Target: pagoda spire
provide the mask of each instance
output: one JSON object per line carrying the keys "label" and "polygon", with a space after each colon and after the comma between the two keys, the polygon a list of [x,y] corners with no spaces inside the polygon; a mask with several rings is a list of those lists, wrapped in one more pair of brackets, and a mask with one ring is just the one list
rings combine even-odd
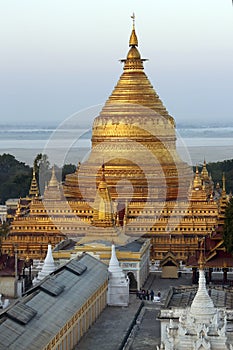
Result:
{"label": "pagoda spire", "polygon": [[134,14],[130,17],[133,19],[133,26],[132,31],[130,36],[129,45],[130,47],[137,46],[138,46],[138,41],[137,36],[135,30],[135,14],[133,13]]}
{"label": "pagoda spire", "polygon": [[116,255],[115,246],[113,242],[111,252],[111,258],[109,264],[108,273],[109,271],[109,279],[107,297],[107,303],[108,305],[117,306],[128,306],[129,302],[129,282],[128,278],[124,273],[120,265]]}
{"label": "pagoda spire", "polygon": [[58,187],[59,184],[56,176],[55,170],[55,166],[53,166],[52,169],[52,173],[51,178],[48,185],[50,187]]}
{"label": "pagoda spire", "polygon": [[199,166],[196,166],[196,170],[195,175],[193,182],[193,188],[196,189],[201,189],[202,187],[202,183],[199,172],[198,167]]}
{"label": "pagoda spire", "polygon": [[55,170],[55,166],[53,166],[52,169],[52,173],[51,178],[46,187],[44,193],[44,199],[47,200],[64,200],[63,190],[62,186],[59,182],[56,176]]}
{"label": "pagoda spire", "polygon": [[203,254],[204,246],[204,239],[202,239],[200,249],[200,255],[198,263],[199,263],[199,281],[198,290],[195,296],[191,306],[190,311],[191,315],[195,318],[195,322],[198,323],[204,324],[209,324],[211,323],[216,312],[212,299],[210,297],[206,288],[206,281],[204,268],[205,264],[204,253]]}
{"label": "pagoda spire", "polygon": [[226,182],[225,173],[223,173],[222,178],[222,194],[226,194]]}
{"label": "pagoda spire", "polygon": [[32,197],[38,197],[39,195],[39,190],[37,182],[36,177],[35,167],[33,167],[33,172],[32,179],[29,192],[29,196]]}
{"label": "pagoda spire", "polygon": [[113,205],[111,196],[106,182],[105,175],[105,166],[103,162],[102,166],[102,170],[101,179],[96,193],[96,197],[94,203],[94,205],[93,222],[95,226],[100,226],[104,227],[109,226],[113,226],[114,222],[113,213]]}
{"label": "pagoda spire", "polygon": [[53,257],[52,252],[52,248],[51,244],[48,244],[48,247],[47,254],[44,261],[41,271],[39,271],[38,275],[33,281],[33,285],[34,285],[42,280],[47,276],[52,273],[55,269],[56,268]]}
{"label": "pagoda spire", "polygon": [[201,176],[203,180],[209,180],[209,176],[208,171],[206,165],[206,161],[204,158],[203,168],[202,166]]}

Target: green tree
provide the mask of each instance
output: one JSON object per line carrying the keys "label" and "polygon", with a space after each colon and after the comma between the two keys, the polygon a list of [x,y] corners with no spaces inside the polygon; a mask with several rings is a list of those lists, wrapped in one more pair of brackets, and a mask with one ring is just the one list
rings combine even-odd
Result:
{"label": "green tree", "polygon": [[0,155],[0,203],[4,203],[7,199],[12,198],[25,197],[28,193],[30,185],[31,177],[31,168],[26,164],[15,159],[15,157],[9,154]]}
{"label": "green tree", "polygon": [[76,168],[77,167],[73,164],[65,164],[62,169],[62,181],[64,181],[67,174],[71,174],[75,172]]}
{"label": "green tree", "polygon": [[233,192],[233,159],[229,160],[226,160],[213,163],[208,163],[207,165],[207,169],[210,174],[211,172],[212,178],[215,184],[218,182],[222,185],[222,178],[223,172],[225,173],[226,181],[226,190],[228,194],[230,191]]}
{"label": "green tree", "polygon": [[226,208],[225,214],[224,229],[223,235],[224,243],[225,246],[228,252],[233,253],[233,198],[231,198]]}

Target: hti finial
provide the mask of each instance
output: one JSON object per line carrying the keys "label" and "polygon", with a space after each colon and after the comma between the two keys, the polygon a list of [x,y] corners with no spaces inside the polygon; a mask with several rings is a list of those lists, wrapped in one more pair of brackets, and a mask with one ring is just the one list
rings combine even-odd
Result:
{"label": "hti finial", "polygon": [[204,249],[205,237],[203,237],[200,241],[200,254],[198,262],[199,264],[199,268],[203,270],[205,265]]}
{"label": "hti finial", "polygon": [[133,21],[133,29],[135,26],[135,15],[133,11],[133,15],[132,13],[131,17]]}
{"label": "hti finial", "polygon": [[134,46],[138,46],[138,41],[135,30],[135,14],[133,13],[134,14],[130,17],[133,19],[133,27],[130,38],[129,42],[129,46],[136,47]]}

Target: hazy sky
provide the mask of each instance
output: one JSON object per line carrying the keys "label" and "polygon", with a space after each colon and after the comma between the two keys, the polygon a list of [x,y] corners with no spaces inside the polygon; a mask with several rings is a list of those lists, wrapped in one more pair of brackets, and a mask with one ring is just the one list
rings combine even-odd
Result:
{"label": "hazy sky", "polygon": [[114,0],[81,0],[0,0],[1,9],[0,14],[0,123],[23,123],[56,125],[72,114],[82,109],[104,102],[112,91],[122,71],[122,67],[118,60],[126,57],[132,24],[130,16],[134,10],[136,17],[136,29],[139,41],[139,49],[143,58],[150,59],[145,64],[145,72],[169,111],[175,118],[177,122],[192,122],[200,120],[204,123],[211,121],[219,121],[223,123],[233,120],[233,9],[231,0]]}

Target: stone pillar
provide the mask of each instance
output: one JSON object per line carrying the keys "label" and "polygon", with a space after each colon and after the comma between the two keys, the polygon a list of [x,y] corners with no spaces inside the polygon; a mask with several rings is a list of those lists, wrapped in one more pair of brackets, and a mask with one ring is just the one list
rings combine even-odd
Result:
{"label": "stone pillar", "polygon": [[226,284],[227,282],[227,276],[228,268],[223,268],[223,284]]}

